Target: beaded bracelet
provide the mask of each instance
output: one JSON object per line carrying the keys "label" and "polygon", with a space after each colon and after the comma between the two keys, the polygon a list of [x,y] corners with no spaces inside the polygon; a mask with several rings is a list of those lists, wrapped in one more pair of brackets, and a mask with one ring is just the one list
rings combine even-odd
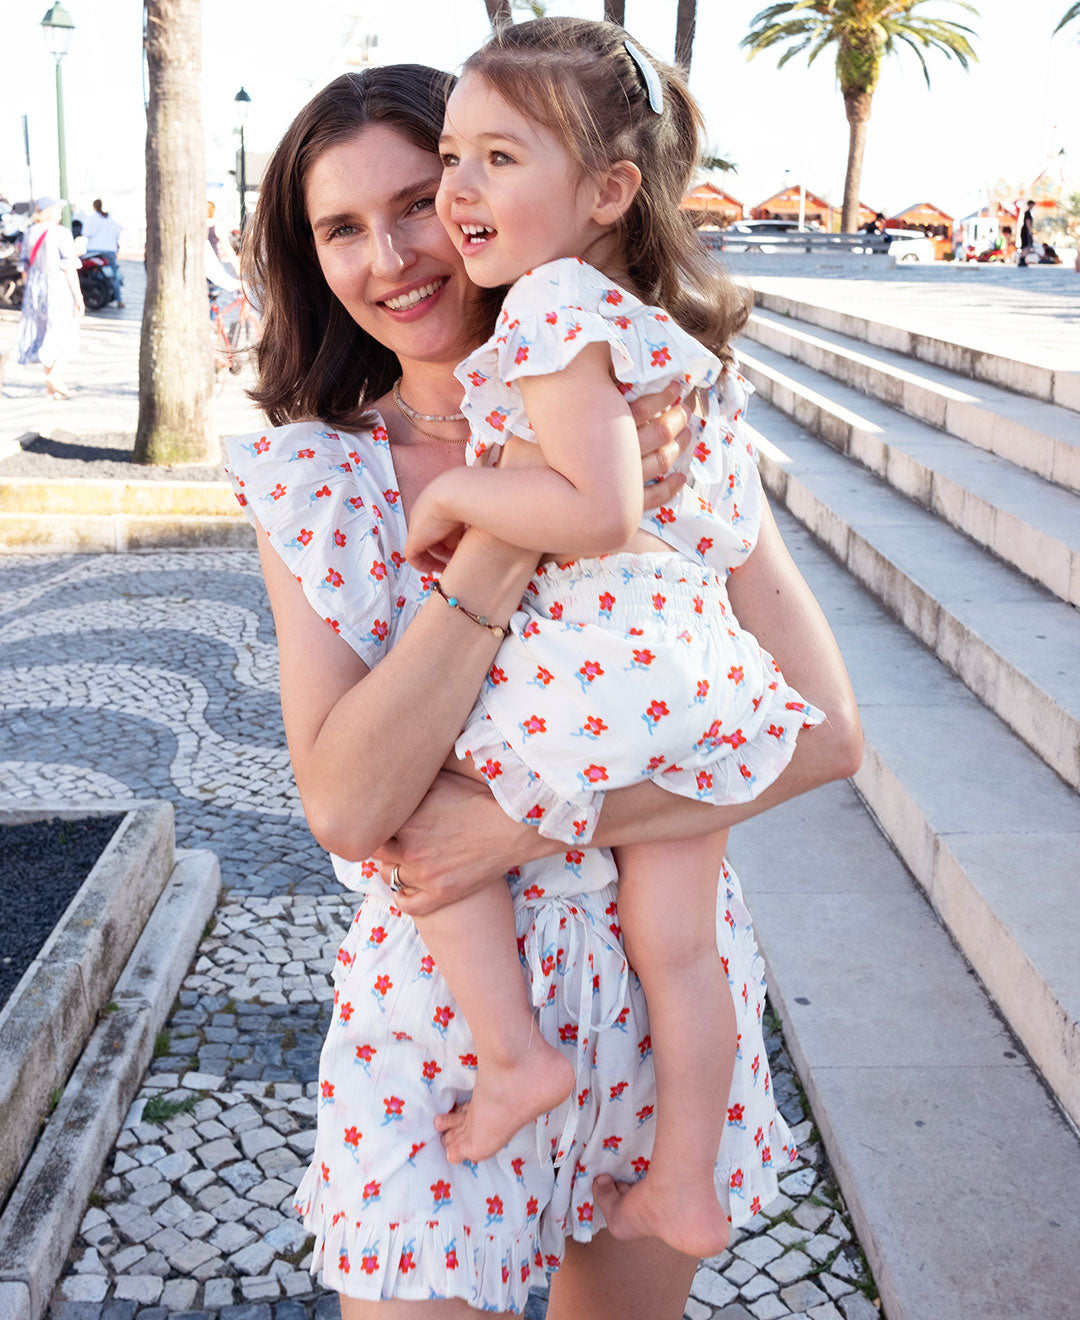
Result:
{"label": "beaded bracelet", "polygon": [[507,628],[490,622],[485,615],[478,615],[465,608],[455,596],[447,595],[440,582],[436,580],[432,583],[434,590],[448,605],[452,609],[456,610],[480,626],[486,629],[499,640],[506,636]]}

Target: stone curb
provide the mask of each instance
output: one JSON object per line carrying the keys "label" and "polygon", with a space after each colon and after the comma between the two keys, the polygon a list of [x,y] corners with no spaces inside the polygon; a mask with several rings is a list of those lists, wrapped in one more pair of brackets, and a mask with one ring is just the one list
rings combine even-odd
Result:
{"label": "stone curb", "polygon": [[254,529],[241,514],[237,516],[160,515],[139,517],[125,514],[77,516],[73,515],[0,513],[0,553],[123,553],[129,551],[165,548],[188,549],[221,548],[254,548],[256,541]]}
{"label": "stone curb", "polygon": [[0,511],[8,513],[91,516],[128,515],[134,517],[225,516],[246,522],[230,485],[223,481],[191,481],[143,479],[130,481],[116,479],[9,477],[0,480]]}
{"label": "stone curb", "polygon": [[41,1320],[65,1263],[89,1195],[112,1148],[151,1057],[155,1034],[165,1019],[216,902],[221,883],[217,859],[207,851],[178,852],[175,867],[114,991],[115,1010],[99,1022],[9,1201],[0,1222],[0,1304],[24,1304],[29,1290],[29,1310],[15,1311],[20,1320]]}
{"label": "stone curb", "polygon": [[874,320],[769,291],[754,290],[755,304],[762,308],[858,339],[961,374],[1076,411],[1080,411],[1080,373],[1050,369]]}
{"label": "stone curb", "polygon": [[0,1090],[0,1198],[11,1190],[32,1147],[52,1092],[63,1085],[88,1038],[173,868],[174,811],[170,802],[101,802],[86,808],[36,806],[32,809],[0,810],[0,823],[22,823],[59,816],[66,819],[124,814],[122,821],[52,932],[0,1011],[0,1054],[5,1064]]}

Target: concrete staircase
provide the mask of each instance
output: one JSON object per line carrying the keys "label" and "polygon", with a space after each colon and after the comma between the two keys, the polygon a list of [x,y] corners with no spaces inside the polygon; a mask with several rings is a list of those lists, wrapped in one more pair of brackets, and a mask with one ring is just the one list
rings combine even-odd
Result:
{"label": "concrete staircase", "polygon": [[738,348],[744,371],[757,390],[749,414],[761,452],[761,470],[786,538],[838,636],[859,700],[866,738],[865,762],[854,780],[741,826],[732,839],[733,860],[743,869],[770,974],[770,989],[891,1320],[992,1320],[1080,1309],[1080,886],[1080,396],[1073,372],[1046,372],[772,293],[754,315]]}

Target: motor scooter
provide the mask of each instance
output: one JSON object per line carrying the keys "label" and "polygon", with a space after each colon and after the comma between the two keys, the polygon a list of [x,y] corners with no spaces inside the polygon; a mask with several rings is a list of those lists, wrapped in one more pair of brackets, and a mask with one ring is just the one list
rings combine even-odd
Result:
{"label": "motor scooter", "polygon": [[109,254],[97,252],[82,255],[79,271],[79,281],[85,305],[88,310],[95,311],[104,308],[113,300],[115,271],[114,258]]}
{"label": "motor scooter", "polygon": [[8,210],[0,216],[0,305],[17,309],[21,307],[24,287],[22,270],[19,262],[22,236],[22,225],[19,218]]}

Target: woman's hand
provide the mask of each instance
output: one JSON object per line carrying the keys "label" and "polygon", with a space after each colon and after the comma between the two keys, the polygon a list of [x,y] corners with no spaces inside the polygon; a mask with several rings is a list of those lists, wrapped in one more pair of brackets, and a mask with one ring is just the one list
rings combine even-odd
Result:
{"label": "woman's hand", "polygon": [[519,864],[551,853],[562,845],[539,836],[538,831],[512,821],[501,809],[487,786],[446,770],[441,771],[412,815],[377,853],[384,877],[397,865],[402,889],[394,902],[409,916],[421,917],[493,883],[503,883],[507,871]]}
{"label": "woman's hand", "polygon": [[673,466],[691,443],[691,434],[688,425],[691,410],[682,402],[679,384],[674,383],[660,393],[641,397],[629,406],[636,424],[641,451],[643,476],[646,483],[644,505],[646,510],[653,509],[670,500],[685,482],[685,474],[672,471]]}

